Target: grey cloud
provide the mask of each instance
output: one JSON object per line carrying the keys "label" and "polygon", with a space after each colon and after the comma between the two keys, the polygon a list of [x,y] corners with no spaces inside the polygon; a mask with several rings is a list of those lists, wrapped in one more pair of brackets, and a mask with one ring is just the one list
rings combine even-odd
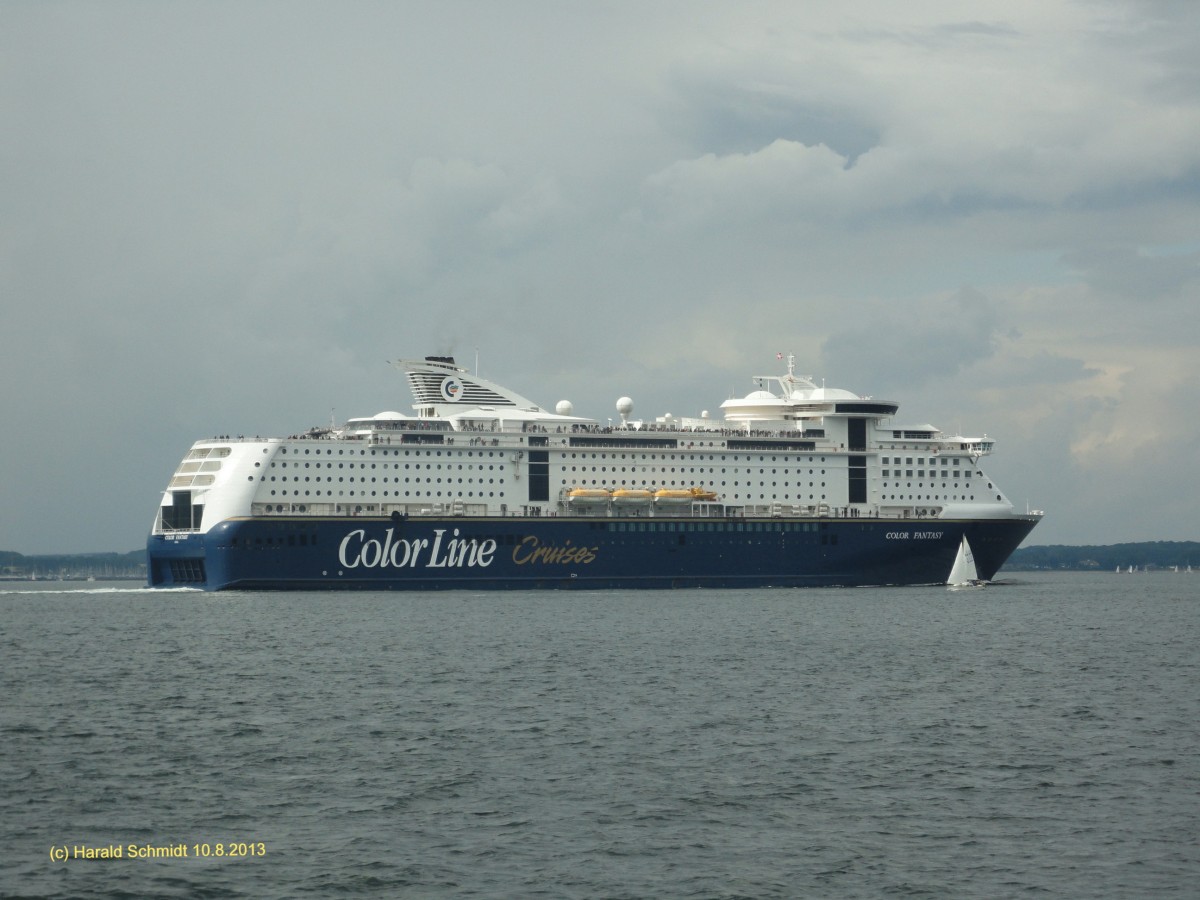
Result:
{"label": "grey cloud", "polygon": [[[977,290],[964,288],[942,303],[910,307],[903,303],[878,311],[864,322],[833,331],[820,347],[827,370],[850,373],[876,386],[895,385],[898,381],[905,387],[918,387],[934,379],[952,378],[994,355],[1003,336],[994,302]],[[878,393],[878,389],[864,386],[858,390]]]}
{"label": "grey cloud", "polygon": [[711,153],[720,156],[757,151],[780,139],[810,146],[825,145],[852,164],[856,158],[881,141],[879,125],[853,110],[806,96],[812,89],[811,85],[770,83],[734,84],[714,73],[681,73],[673,82],[676,104],[667,110],[667,115],[698,154]]}
{"label": "grey cloud", "polygon": [[1178,295],[1180,291],[1200,285],[1200,250],[1151,254],[1133,247],[1096,247],[1071,251],[1064,255],[1064,262],[1079,273],[1099,294],[1119,297],[1140,302],[1152,302]]}
{"label": "grey cloud", "polygon": [[[1002,378],[1002,384],[1007,389],[1030,387],[1046,390],[1095,377],[1100,370],[1077,358],[1055,355],[1045,352],[1039,352],[1031,355],[1014,356],[1006,361],[1002,372],[994,374]],[[1009,335],[1013,342],[1019,346],[1019,336]]]}

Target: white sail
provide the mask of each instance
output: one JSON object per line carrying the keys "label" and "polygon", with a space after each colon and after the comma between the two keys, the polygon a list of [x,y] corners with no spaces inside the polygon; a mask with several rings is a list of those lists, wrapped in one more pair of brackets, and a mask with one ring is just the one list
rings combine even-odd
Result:
{"label": "white sail", "polygon": [[981,583],[970,546],[965,536],[963,536],[958,552],[947,581],[950,586],[957,587],[977,585]]}

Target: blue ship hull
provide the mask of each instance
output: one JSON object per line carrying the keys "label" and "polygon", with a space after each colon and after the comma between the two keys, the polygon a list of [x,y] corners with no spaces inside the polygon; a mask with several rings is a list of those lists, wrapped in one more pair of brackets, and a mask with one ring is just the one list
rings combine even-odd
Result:
{"label": "blue ship hull", "polygon": [[964,534],[972,547],[980,578],[990,580],[1039,520],[1036,516],[976,520],[843,518],[712,519],[516,517],[406,518],[396,515],[390,518],[265,517],[228,520],[203,533],[151,534],[147,545],[149,581],[151,587],[192,587],[210,590],[354,590],[695,588],[905,585],[945,583]]}

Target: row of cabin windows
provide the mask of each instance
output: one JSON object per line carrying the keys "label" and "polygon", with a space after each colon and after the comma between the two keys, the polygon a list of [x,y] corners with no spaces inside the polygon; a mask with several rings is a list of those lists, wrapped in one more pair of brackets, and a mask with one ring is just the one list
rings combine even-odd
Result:
{"label": "row of cabin windows", "polygon": [[[975,501],[975,495],[958,494],[950,495],[939,495],[886,494],[882,495],[882,500],[907,500],[936,501],[943,502],[952,500],[957,501]],[[998,494],[997,500],[1001,500]]]}
{"label": "row of cabin windows", "polygon": [[888,457],[882,457],[880,461],[882,465],[902,465],[913,466],[915,461],[915,465],[921,466],[926,464],[927,461],[930,466],[937,466],[940,458],[940,466],[949,466],[952,460],[955,467],[959,466],[964,461],[960,458],[946,457],[932,457],[927,459],[923,457],[896,457],[892,458]]}
{"label": "row of cabin windows", "polygon": [[[395,463],[390,465],[382,464],[382,469],[395,471],[415,469],[431,471],[451,470],[462,471],[465,467],[460,463],[456,467],[452,464],[420,465]],[[718,474],[718,469],[711,467],[672,467],[661,470],[665,473]],[[635,466],[618,466],[613,465],[610,470],[614,473],[643,473],[649,476],[656,474],[650,468]],[[609,466],[571,466],[569,472],[610,472]],[[373,470],[377,470],[377,464],[373,463],[358,466],[353,463],[337,463],[337,469],[348,468],[352,470],[359,468]],[[292,464],[296,467],[334,468],[334,463],[297,463]],[[505,471],[505,465],[488,465],[486,471]],[[288,462],[271,462],[270,468],[288,468]],[[467,471],[484,471],[483,467],[467,465]],[[784,470],[785,474],[792,471],[803,476],[803,468],[794,470]],[[719,473],[723,475],[729,473],[729,468],[720,468]],[[775,475],[779,473],[779,468],[771,468],[770,474]],[[767,474],[766,468],[758,468],[759,475]],[[807,473],[811,476],[817,473],[815,469],[809,469]],[[825,475],[827,470],[821,469],[818,474]]]}
{"label": "row of cabin windows", "polygon": [[[355,450],[338,449],[336,455],[342,456],[443,457],[467,458],[480,457],[503,457],[507,451],[493,450],[408,449],[402,450],[389,450],[372,448]],[[683,460],[713,460],[716,454],[643,453],[600,453],[572,452],[561,457],[575,459],[598,459]],[[783,461],[792,460],[809,463],[826,462],[826,456],[811,456],[805,457],[782,457]],[[757,462],[761,464],[767,461],[767,457],[760,455],[745,455],[745,461],[751,463]],[[305,447],[302,454],[321,456],[321,449]],[[737,454],[731,456],[720,454],[724,458],[736,463],[742,461],[742,456]],[[334,455],[333,448],[326,448],[324,456]],[[772,462],[781,461],[780,457],[773,455],[768,459]],[[285,447],[280,450],[281,455],[290,451]],[[299,454],[300,449],[294,449],[292,453]]]}
{"label": "row of cabin windows", "polygon": [[[297,483],[323,482],[334,483],[334,477],[330,476],[323,479],[319,476],[297,476],[291,480]],[[395,484],[406,483],[422,483],[422,479],[409,477],[390,479],[386,476],[377,480],[385,484],[393,480]],[[272,482],[289,482],[289,476],[270,476],[268,480]],[[356,483],[356,479],[352,476],[348,478],[340,476],[335,480],[339,483]],[[425,477],[423,483],[442,483],[443,478]],[[361,484],[377,483],[376,477],[364,478],[358,479]],[[484,479],[475,479],[467,478],[465,484],[484,484]],[[458,478],[456,483],[452,478],[447,477],[445,480],[447,484],[455,483],[464,484],[464,478]],[[488,478],[485,483],[495,484],[498,479]],[[504,485],[504,479],[500,478],[499,483]]]}
{"label": "row of cabin windows", "polygon": [[[353,469],[360,468],[373,470],[377,468],[399,470],[402,464],[397,463],[387,464],[365,463],[359,464],[338,462],[337,468],[342,469],[346,468]],[[293,467],[316,468],[333,468],[335,464],[331,462],[302,463],[298,462],[291,463]],[[439,462],[435,465],[427,465],[404,463],[403,469],[417,468],[442,469],[443,465]],[[289,462],[270,462],[270,468],[288,468]],[[486,470],[491,471],[497,469],[504,471],[504,465],[489,464]],[[483,471],[482,465],[470,465],[467,467]],[[456,468],[460,471],[464,468],[463,464],[459,463]],[[445,467],[450,469],[453,464],[447,463]],[[256,463],[256,467],[260,467],[262,463]]]}
{"label": "row of cabin windows", "polygon": [[[504,451],[494,450],[487,451],[479,450],[400,450],[372,449],[368,450],[364,449],[354,450],[337,449],[337,455],[342,456],[349,455],[368,456],[433,456],[452,455],[473,457],[477,454],[481,457],[504,456]],[[303,455],[322,456],[320,448],[314,449],[305,447]],[[333,448],[326,448],[325,455],[334,455]],[[280,454],[287,454],[290,450],[286,447],[280,449]],[[293,449],[296,455],[300,454],[300,449]]]}
{"label": "row of cabin windows", "polygon": [[[891,470],[885,469],[881,471],[882,478],[897,477],[901,477],[910,478],[914,477],[914,470],[910,469],[903,470],[899,469]],[[949,470],[937,470],[929,469],[929,477],[934,478],[939,477],[946,479],[951,477],[956,478],[960,478],[962,474],[959,469]],[[921,479],[925,478],[926,474],[925,470],[916,470],[915,477]],[[970,477],[972,473],[966,472],[967,477]]]}
{"label": "row of cabin windows", "polygon": [[[382,497],[427,499],[435,497],[478,499],[489,498],[504,500],[505,496],[504,491],[444,490],[432,490],[381,491],[337,491],[336,496],[365,497]],[[278,490],[272,489],[269,495],[285,497],[331,497],[335,495],[332,490]]]}
{"label": "row of cabin windows", "polygon": [[[964,501],[974,501],[976,498],[974,494],[956,494],[951,496],[899,494],[901,495],[891,494],[893,495],[883,495],[882,499],[887,500],[906,500],[910,501],[914,500],[937,501],[945,502],[949,500]],[[1001,494],[996,494],[994,499],[998,502],[1003,502],[1003,498]]]}
{"label": "row of cabin windows", "polygon": [[[490,457],[503,456],[506,451],[494,450],[466,450],[432,449],[428,450],[396,449],[390,450],[373,448],[357,450],[358,456],[433,457],[449,456],[474,458],[477,453],[479,457]],[[643,460],[684,459],[682,454],[642,453],[602,453],[570,452],[569,458],[614,459],[639,458]],[[922,457],[885,457],[880,458],[883,465],[894,464],[899,465],[903,459],[903,465],[924,464],[927,460]],[[303,454],[321,456],[321,448],[304,447]],[[336,451],[339,456],[356,455],[356,450],[340,448]],[[746,462],[764,462],[767,457],[759,456],[754,457],[747,455]],[[940,464],[945,467],[950,464],[952,457],[940,457]],[[938,465],[938,457],[928,459],[929,465]],[[333,448],[325,448],[325,455],[330,456],[334,454]],[[699,454],[701,459],[712,459],[713,454]],[[812,464],[817,458],[810,454],[805,460]],[[734,462],[741,462],[741,455],[735,455],[730,458]],[[688,454],[686,458],[693,461],[697,458],[697,454]],[[283,447],[280,452],[285,455],[289,452],[289,448]],[[953,458],[955,466],[961,462],[961,458]],[[778,460],[778,456],[770,456],[773,463]],[[826,462],[826,457],[821,455],[820,462]],[[298,448],[292,451],[299,455]]]}

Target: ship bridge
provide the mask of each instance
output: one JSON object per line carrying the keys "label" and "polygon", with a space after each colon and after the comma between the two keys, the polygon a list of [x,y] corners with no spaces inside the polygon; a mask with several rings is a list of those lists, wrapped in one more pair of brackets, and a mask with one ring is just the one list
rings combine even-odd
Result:
{"label": "ship bridge", "polygon": [[760,375],[753,378],[759,389],[743,397],[726,400],[721,405],[726,422],[749,428],[757,424],[779,428],[781,423],[794,423],[782,427],[800,429],[805,421],[817,424],[826,417],[874,419],[889,417],[898,412],[898,403],[864,397],[847,390],[817,385],[811,376],[796,376],[794,354],[787,357],[787,373],[783,375]]}

